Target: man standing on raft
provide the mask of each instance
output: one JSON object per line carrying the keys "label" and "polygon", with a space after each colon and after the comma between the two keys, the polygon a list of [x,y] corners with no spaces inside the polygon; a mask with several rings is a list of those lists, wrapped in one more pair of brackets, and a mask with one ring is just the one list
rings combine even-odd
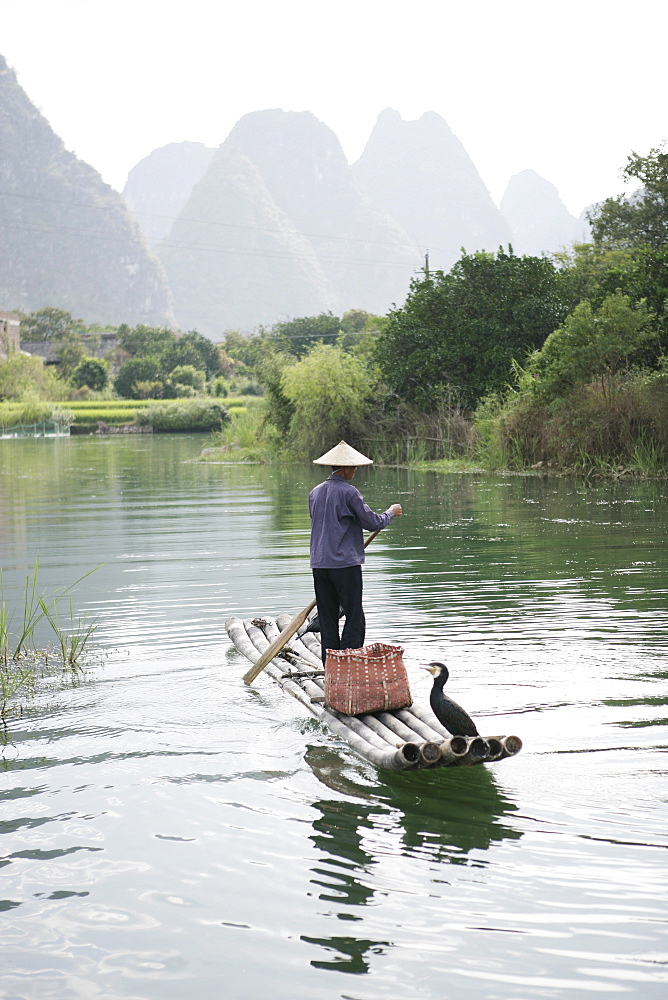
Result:
{"label": "man standing on raft", "polygon": [[[374,463],[342,440],[338,445],[316,460],[314,464],[332,466],[332,472],[325,481],[313,489],[309,496],[309,507],[312,524],[310,547],[310,564],[312,569],[321,636],[322,658],[324,664],[327,649],[348,649],[363,647],[365,638],[365,618],[362,605],[362,564],[365,560],[363,529],[373,531],[385,528],[395,517],[402,514],[402,505],[394,503],[384,514],[377,514],[367,506],[358,490],[351,482],[359,466]],[[344,632],[339,636],[339,607],[345,614]]]}

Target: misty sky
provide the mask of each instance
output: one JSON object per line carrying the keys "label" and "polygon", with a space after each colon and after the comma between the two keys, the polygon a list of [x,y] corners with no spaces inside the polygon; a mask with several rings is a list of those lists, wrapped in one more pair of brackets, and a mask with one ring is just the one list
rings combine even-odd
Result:
{"label": "misty sky", "polygon": [[660,0],[585,0],[548,3],[541,0],[423,0],[415,5],[391,0],[339,0],[335,3],[301,0],[233,2],[225,0],[0,0],[0,52],[15,70],[21,85],[71,151],[95,167],[107,182],[121,191],[129,170],[156,147],[188,139],[218,146],[243,114],[261,109],[310,110],[336,133],[350,161],[359,157],[379,112],[390,106],[410,120],[431,109],[443,116],[468,151],[497,204],[511,175],[530,167],[555,184],[570,211],[577,216],[585,206],[622,190],[620,171],[632,149],[643,154],[668,139],[666,70],[667,6]]}

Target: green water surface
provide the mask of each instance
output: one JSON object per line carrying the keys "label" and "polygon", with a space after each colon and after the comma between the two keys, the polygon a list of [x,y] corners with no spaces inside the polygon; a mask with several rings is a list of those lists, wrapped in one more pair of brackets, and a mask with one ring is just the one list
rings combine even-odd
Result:
{"label": "green water surface", "polygon": [[196,464],[201,436],[0,441],[0,560],[9,608],[38,557],[43,588],[66,585],[98,567],[74,592],[74,611],[98,616],[99,658],[78,688],[47,691],[10,722],[0,778],[1,951],[0,995],[7,1000],[265,1000],[450,1000],[529,1000],[606,994],[660,1000],[668,995],[667,883],[668,609],[668,483],[582,483],[567,479],[495,475],[446,475],[371,468],[355,481],[377,511],[401,501],[405,512],[368,549],[364,580],[368,638],[402,643],[414,698],[427,703],[431,679],[418,665],[433,658],[449,663],[451,691],[489,735],[515,732],[525,743],[520,756],[495,765],[397,774],[380,772],[350,751],[264,676],[250,689],[240,679],[248,666],[223,631],[226,617],[297,612],[310,601],[307,494],[323,472],[308,463],[296,468]]}

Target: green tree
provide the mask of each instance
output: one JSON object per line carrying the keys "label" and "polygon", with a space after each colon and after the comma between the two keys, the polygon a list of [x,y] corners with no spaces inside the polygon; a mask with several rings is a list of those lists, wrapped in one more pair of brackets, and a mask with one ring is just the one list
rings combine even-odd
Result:
{"label": "green tree", "polygon": [[82,337],[87,332],[83,320],[74,318],[66,311],[52,307],[47,307],[21,317],[21,339],[30,342],[47,341],[51,343],[58,358],[58,374],[65,379],[69,378],[76,367],[86,355]]}
{"label": "green tree", "polygon": [[159,359],[163,375],[167,377],[172,370],[178,366],[182,366],[186,365],[194,367],[203,372],[205,371],[205,362],[196,347],[189,343],[182,343],[180,338],[170,345],[160,354]]}
{"label": "green tree", "polygon": [[59,336],[55,342],[55,347],[58,357],[58,375],[64,379],[70,379],[74,371],[85,358],[86,353],[82,339],[80,334],[73,332]]}
{"label": "green tree", "polygon": [[13,354],[5,362],[0,362],[0,399],[15,400],[36,396],[41,399],[60,399],[65,388],[52,369],[46,366],[43,359],[38,356],[32,356],[18,352]]}
{"label": "green tree", "polygon": [[87,358],[79,363],[72,373],[70,380],[71,384],[76,388],[81,388],[85,386],[94,391],[101,391],[106,387],[109,381],[109,371],[107,363],[101,359],[91,358]]}
{"label": "green tree", "polygon": [[371,359],[375,351],[377,339],[385,323],[385,319],[360,309],[354,309],[345,313],[341,320],[341,331],[336,344],[345,350],[362,358]]}
{"label": "green tree", "polygon": [[531,356],[522,377],[522,387],[543,400],[553,399],[564,394],[576,385],[598,380],[604,394],[608,395],[622,371],[626,370],[648,341],[657,338],[653,325],[655,318],[643,300],[635,306],[627,295],[617,292],[605,298],[599,309],[594,309],[588,301],[581,302],[558,329],[548,336],[543,346]]}
{"label": "green tree", "polygon": [[219,345],[214,343],[206,337],[195,330],[191,330],[177,339],[177,345],[188,345],[196,351],[201,360],[201,364],[195,365],[198,369],[203,365],[203,369],[206,373],[206,377],[209,378],[221,373],[221,369],[219,351]]}
{"label": "green tree", "polygon": [[114,387],[119,396],[130,399],[147,398],[141,395],[137,388],[136,383],[159,383],[162,388],[162,368],[159,360],[154,357],[137,357],[129,360],[122,365],[114,383]]}
{"label": "green tree", "polygon": [[86,328],[83,320],[73,318],[69,312],[53,307],[46,307],[29,314],[21,314],[21,339],[30,342],[51,341],[66,338],[84,333]]}
{"label": "green tree", "polygon": [[133,327],[123,324],[118,327],[117,335],[119,345],[134,357],[157,357],[170,345],[176,340],[176,336],[170,329],[163,327],[152,327],[141,324]]}
{"label": "green tree", "polygon": [[291,444],[303,455],[314,457],[343,438],[354,441],[358,436],[371,403],[371,395],[368,370],[365,364],[338,347],[320,343],[313,346],[306,356],[283,371],[282,391],[293,407],[289,431]]}
{"label": "green tree", "polygon": [[429,413],[442,399],[453,396],[469,408],[488,393],[503,389],[511,375],[511,361],[540,346],[550,332],[557,327],[567,313],[557,269],[549,259],[528,256],[516,257],[509,247],[508,253],[501,249],[495,254],[483,252],[463,256],[448,273],[425,273],[422,278],[414,279],[404,306],[391,311],[378,340],[376,355],[383,377],[391,392]]}
{"label": "green tree", "polygon": [[271,338],[277,351],[293,355],[298,358],[304,356],[314,344],[319,342],[333,345],[341,333],[341,323],[338,317],[334,316],[330,311],[314,316],[297,318],[278,323],[271,327]]}
{"label": "green tree", "polygon": [[165,384],[165,397],[180,398],[191,396],[199,396],[204,394],[206,384],[205,373],[192,365],[179,365],[170,372]]}
{"label": "green tree", "polygon": [[562,295],[568,306],[568,311],[572,311],[581,301],[586,300],[598,307],[607,295],[624,286],[635,266],[637,252],[628,248],[619,248],[601,244],[575,244],[571,249],[559,251],[553,255],[560,269]]}
{"label": "green tree", "polygon": [[258,334],[245,335],[235,331],[227,331],[221,346],[226,355],[233,361],[249,370],[254,369],[268,349],[269,333],[262,328]]}
{"label": "green tree", "polygon": [[641,188],[630,196],[624,195],[607,199],[588,213],[594,241],[622,247],[635,247],[647,245],[657,248],[665,246],[668,241],[668,154],[663,148],[651,149],[647,156],[643,157],[634,152],[630,155],[621,175],[628,181],[635,179],[641,182]]}
{"label": "green tree", "polygon": [[562,278],[562,287],[571,311],[580,301],[587,300],[598,310],[605,298],[619,290],[634,302],[645,300],[648,308],[656,315],[658,340],[646,345],[643,355],[646,364],[653,368],[661,355],[668,353],[668,247],[643,246],[635,248],[622,248],[603,243],[575,245],[572,250],[558,255]]}
{"label": "green tree", "polygon": [[283,390],[283,373],[294,362],[294,358],[286,354],[266,351],[257,365],[256,372],[259,382],[264,390],[267,402],[267,420],[284,436],[288,435],[294,411],[294,406]]}

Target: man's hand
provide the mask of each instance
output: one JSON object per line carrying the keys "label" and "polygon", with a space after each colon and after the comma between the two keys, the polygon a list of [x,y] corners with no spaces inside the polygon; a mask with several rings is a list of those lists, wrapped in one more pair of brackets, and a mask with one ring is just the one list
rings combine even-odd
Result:
{"label": "man's hand", "polygon": [[390,506],[390,510],[395,517],[402,515],[402,506],[399,504],[394,504]]}

